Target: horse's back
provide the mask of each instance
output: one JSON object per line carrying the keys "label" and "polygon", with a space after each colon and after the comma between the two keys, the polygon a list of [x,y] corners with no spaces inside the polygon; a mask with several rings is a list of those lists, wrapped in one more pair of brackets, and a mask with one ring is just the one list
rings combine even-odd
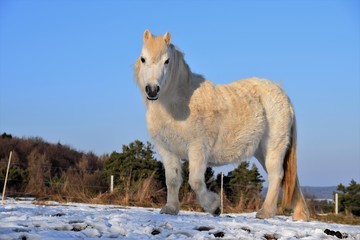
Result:
{"label": "horse's back", "polygon": [[253,97],[259,99],[263,107],[266,114],[267,118],[275,118],[277,115],[284,119],[284,115],[289,115],[288,117],[294,118],[294,113],[292,105],[287,95],[278,83],[266,79],[254,78],[245,79],[236,81],[229,84],[229,86],[237,91],[241,91],[242,92],[246,91],[250,93]]}

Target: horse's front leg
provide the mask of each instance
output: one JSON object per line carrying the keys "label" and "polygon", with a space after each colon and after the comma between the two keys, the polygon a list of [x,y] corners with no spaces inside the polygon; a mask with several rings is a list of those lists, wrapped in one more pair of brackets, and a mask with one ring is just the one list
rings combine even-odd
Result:
{"label": "horse's front leg", "polygon": [[208,212],[216,216],[220,214],[220,203],[219,196],[215,193],[208,190],[205,183],[205,172],[207,167],[206,158],[204,153],[201,148],[202,147],[192,146],[189,150],[189,183],[191,187],[195,192],[202,208]]}
{"label": "horse's front leg", "polygon": [[165,206],[161,209],[160,214],[169,214],[174,215],[178,214],[180,208],[179,197],[179,190],[182,183],[182,170],[180,158],[164,149],[161,147],[157,147],[159,153],[162,158],[165,170],[166,183],[167,189],[167,202]]}

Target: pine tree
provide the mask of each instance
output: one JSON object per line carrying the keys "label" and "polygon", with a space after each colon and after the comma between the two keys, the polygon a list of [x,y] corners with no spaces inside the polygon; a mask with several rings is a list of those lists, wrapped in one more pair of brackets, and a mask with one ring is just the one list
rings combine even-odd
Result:
{"label": "pine tree", "polygon": [[345,211],[345,213],[350,214],[350,213],[356,216],[360,216],[360,184],[357,184],[355,180],[351,180],[351,181],[348,187],[346,187],[342,184],[338,184],[337,190],[343,192],[339,194],[339,211]]}
{"label": "pine tree", "polygon": [[259,173],[257,168],[255,164],[252,165],[251,169],[249,169],[249,162],[242,162],[237,168],[227,174],[224,178],[224,187],[225,193],[228,199],[240,209],[243,210],[246,208],[258,208],[260,204],[262,185],[264,181],[262,177]]}
{"label": "pine tree", "polygon": [[163,167],[162,163],[156,160],[154,156],[153,147],[148,141],[146,145],[140,141],[136,140],[128,145],[123,145],[121,153],[113,152],[105,163],[104,166],[104,176],[107,180],[110,179],[110,175],[114,175],[114,183],[118,188],[123,189],[127,188],[131,184],[137,183],[142,181],[152,176],[164,186],[165,186],[165,176]]}

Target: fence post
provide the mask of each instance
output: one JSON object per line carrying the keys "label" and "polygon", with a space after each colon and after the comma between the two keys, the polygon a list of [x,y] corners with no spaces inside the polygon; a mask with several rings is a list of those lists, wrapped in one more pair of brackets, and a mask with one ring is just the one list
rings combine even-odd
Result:
{"label": "fence post", "polygon": [[4,205],[5,201],[4,203],[5,199],[5,194],[7,181],[9,169],[11,161],[12,153],[12,152],[11,150],[9,158],[8,163],[6,174],[5,180],[4,183],[3,191],[2,196],[2,205]]}
{"label": "fence post", "polygon": [[338,193],[335,193],[335,214],[338,214]]}
{"label": "fence post", "polygon": [[110,184],[110,192],[113,193],[114,185],[114,175],[111,175]]}
{"label": "fence post", "polygon": [[221,214],[223,214],[223,172],[221,172],[221,197],[220,195],[221,199]]}

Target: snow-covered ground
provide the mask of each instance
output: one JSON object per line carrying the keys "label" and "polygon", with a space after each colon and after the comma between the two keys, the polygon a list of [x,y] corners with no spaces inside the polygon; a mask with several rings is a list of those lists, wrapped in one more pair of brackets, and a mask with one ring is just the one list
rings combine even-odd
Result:
{"label": "snow-covered ground", "polygon": [[217,237],[223,239],[339,239],[335,236],[331,236],[324,233],[325,228],[340,232],[349,239],[360,239],[360,226],[355,226],[323,223],[314,221],[310,222],[293,222],[289,217],[279,216],[272,219],[261,220],[255,218],[255,213],[237,214],[231,214],[218,217],[214,217],[206,213],[200,213],[181,211],[178,216],[163,215],[159,214],[159,209],[131,207],[122,207],[114,205],[102,205],[71,203],[64,204],[56,202],[47,202],[43,205],[35,205],[31,199],[16,200],[7,198],[5,205],[0,205],[0,239],[69,239],[73,238],[84,239],[100,238],[105,239],[117,238],[136,239],[213,239]]}

